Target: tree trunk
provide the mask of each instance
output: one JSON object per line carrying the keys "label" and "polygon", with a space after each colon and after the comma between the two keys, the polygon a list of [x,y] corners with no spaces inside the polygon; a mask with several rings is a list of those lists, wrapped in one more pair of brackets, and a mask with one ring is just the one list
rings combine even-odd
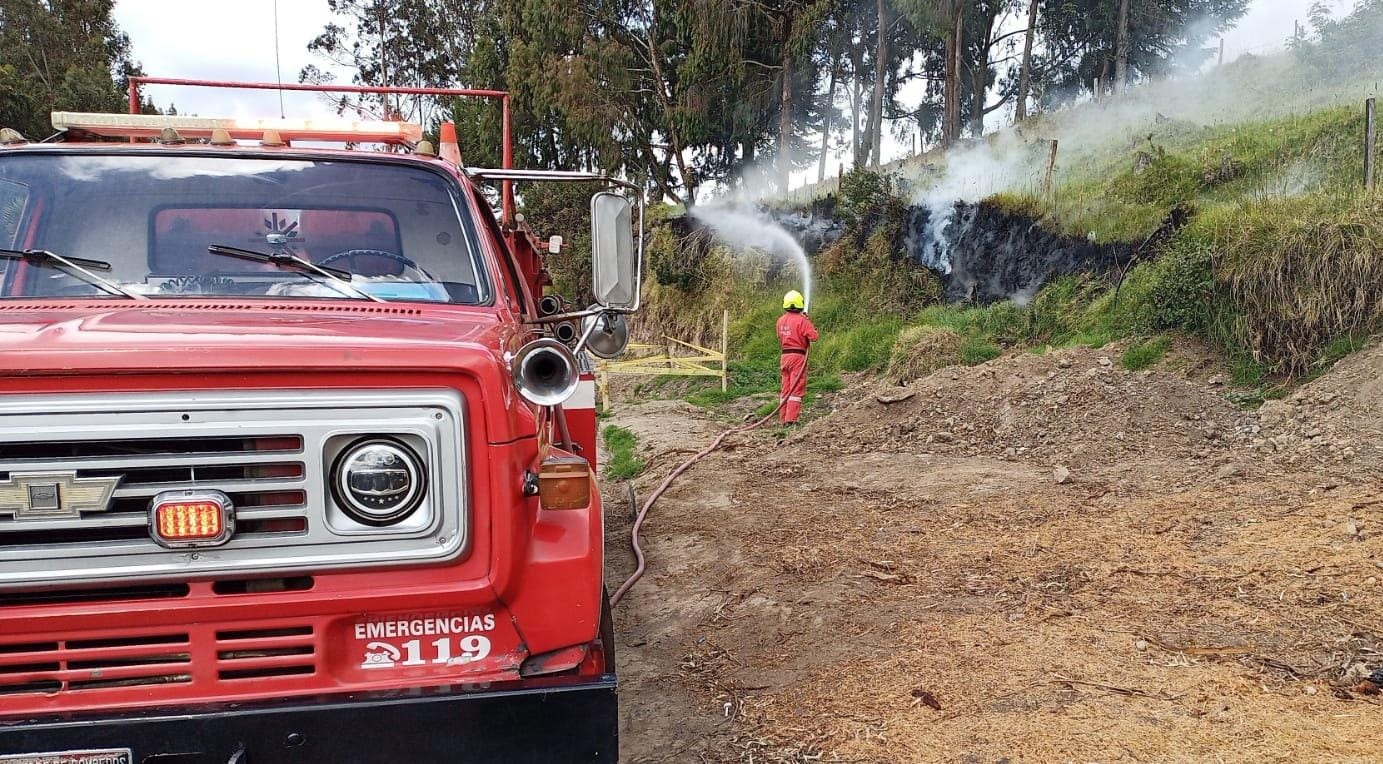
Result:
{"label": "tree trunk", "polygon": [[971,120],[971,128],[973,136],[978,138],[983,136],[988,90],[990,86],[988,65],[990,55],[995,43],[995,26],[998,20],[999,9],[997,3],[987,9],[983,19],[983,44],[979,46],[980,55],[973,63],[975,67],[972,78],[973,92],[973,102]]}
{"label": "tree trunk", "polygon": [[790,17],[785,22],[782,45],[781,72],[782,79],[779,118],[777,168],[779,190],[784,193],[789,190],[791,167],[791,146],[793,111],[793,103],[794,65],[790,42],[792,34]]}
{"label": "tree trunk", "polygon": [[952,0],[950,7],[951,19],[950,29],[946,39],[944,84],[943,135],[943,146],[950,147],[959,139],[961,122],[960,115],[960,82],[964,41],[964,4],[959,0]]}
{"label": "tree trunk", "polygon": [[828,90],[825,106],[822,112],[822,136],[818,167],[818,183],[823,182],[825,176],[829,141],[832,124],[832,115],[834,108],[834,99],[841,66],[841,44],[839,40],[834,47],[832,58],[832,66],[829,79]]}
{"label": "tree trunk", "polygon": [[951,112],[953,107],[954,95],[953,82],[955,78],[954,65],[954,51],[955,41],[953,32],[948,32],[945,38],[944,47],[943,87],[942,138],[942,147],[950,147],[955,141],[956,136],[952,133],[951,120]]}
{"label": "tree trunk", "polygon": [[875,59],[874,89],[871,99],[871,115],[870,151],[872,166],[877,167],[881,164],[882,139],[883,103],[890,55],[888,42],[889,36],[886,0],[876,0],[878,29]]}
{"label": "tree trunk", "polygon": [[646,163],[646,182],[642,185],[655,184],[662,199],[671,199],[675,203],[690,207],[691,197],[685,199],[677,193],[671,181],[671,171],[666,153],[660,158],[658,153],[646,139],[642,148]]}
{"label": "tree trunk", "polygon": [[973,137],[978,138],[983,137],[984,131],[984,121],[987,90],[987,65],[977,67],[972,78],[973,93],[972,98],[972,111],[970,121],[970,129]]}
{"label": "tree trunk", "polygon": [[851,153],[854,167],[859,167],[863,165],[860,123],[862,107],[862,87],[863,83],[860,70],[863,64],[863,42],[852,42],[852,78],[853,82],[852,95],[852,134]]}
{"label": "tree trunk", "polygon": [[1031,57],[1034,40],[1038,6],[1038,0],[1030,0],[1028,12],[1028,25],[1025,35],[1024,49],[1022,55],[1015,113],[1015,122],[1020,122],[1027,118],[1027,103],[1031,88]]}
{"label": "tree trunk", "polygon": [[1125,90],[1128,78],[1129,36],[1129,0],[1120,0],[1118,16],[1117,43],[1115,67],[1115,92],[1122,94]]}
{"label": "tree trunk", "polygon": [[676,164],[689,202],[694,203],[697,183],[685,162],[680,134],[676,126],[676,121],[670,97],[667,91],[667,82],[664,77],[659,56],[660,49],[652,34],[651,24],[645,38],[649,60],[655,81],[654,87],[668,126],[668,139],[671,153]]}
{"label": "tree trunk", "polygon": [[953,0],[954,8],[954,30],[955,44],[954,49],[955,61],[954,65],[955,75],[953,86],[955,105],[952,116],[953,122],[953,135],[959,138],[961,127],[961,73],[963,66],[965,43],[964,25],[966,3],[962,0]]}

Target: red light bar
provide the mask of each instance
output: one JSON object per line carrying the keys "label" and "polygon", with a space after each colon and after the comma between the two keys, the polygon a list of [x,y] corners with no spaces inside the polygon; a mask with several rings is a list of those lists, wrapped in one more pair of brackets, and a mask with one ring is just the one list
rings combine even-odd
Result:
{"label": "red light bar", "polygon": [[274,130],[283,140],[396,144],[415,143],[422,139],[423,131],[421,125],[404,122],[362,121],[339,119],[243,119],[178,116],[53,112],[52,125],[58,131],[80,131],[107,137],[158,138],[162,130],[172,127],[184,138],[210,138],[213,130],[222,129],[238,140],[261,140],[266,130]]}

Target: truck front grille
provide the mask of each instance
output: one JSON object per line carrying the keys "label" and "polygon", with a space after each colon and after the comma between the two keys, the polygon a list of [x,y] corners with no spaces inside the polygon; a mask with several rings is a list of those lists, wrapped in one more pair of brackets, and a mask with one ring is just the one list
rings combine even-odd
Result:
{"label": "truck front grille", "polygon": [[[142,686],[175,685],[210,682],[268,681],[313,675],[318,671],[316,633],[311,624],[289,624],[266,628],[262,627],[214,631],[209,628],[113,638],[60,639],[49,641],[0,642],[0,695],[55,695]],[[194,670],[192,655],[215,654],[215,663]]]}
{"label": "truck front grille", "polygon": [[[54,396],[0,395],[0,594],[43,587],[222,578],[235,574],[280,575],[325,569],[432,562],[456,557],[467,544],[464,409],[459,393],[448,390],[387,391],[241,392],[160,395]],[[429,472],[424,503],[405,523],[385,528],[359,526],[336,506],[328,488],[334,455],[359,438],[380,436],[402,439],[416,451]],[[151,538],[148,515],[152,497],[162,492],[183,489],[220,490],[235,505],[235,532],[229,543],[206,552],[163,548]],[[64,496],[57,508],[37,503],[33,485]]]}
{"label": "truck front grille", "polygon": [[113,639],[80,639],[35,643],[0,644],[0,696],[27,693],[55,693],[108,688],[185,683],[191,681],[191,644],[187,633],[164,633]]}
{"label": "truck front grille", "polygon": [[118,478],[120,482],[109,505],[69,519],[34,522],[0,515],[0,549],[24,546],[57,546],[148,538],[148,509],[151,498],[162,491],[213,486],[229,495],[242,513],[238,535],[289,534],[306,530],[306,476],[301,435],[273,434],[254,438],[140,438],[104,441],[79,440],[7,443],[0,461],[11,472],[0,472],[0,482],[11,480],[11,474],[68,471],[77,479]]}
{"label": "truck front grille", "polygon": [[216,632],[218,678],[223,681],[252,680],[312,674],[316,669],[312,626],[296,626],[282,628]]}

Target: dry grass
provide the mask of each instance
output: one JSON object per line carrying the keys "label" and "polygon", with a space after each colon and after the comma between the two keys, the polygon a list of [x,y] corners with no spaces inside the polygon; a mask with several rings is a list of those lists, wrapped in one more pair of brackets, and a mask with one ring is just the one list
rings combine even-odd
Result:
{"label": "dry grass", "polygon": [[894,344],[885,374],[887,378],[901,385],[926,376],[944,367],[962,363],[965,340],[955,329],[922,325],[904,329]]}
{"label": "dry grass", "polygon": [[1209,220],[1218,243],[1214,266],[1217,279],[1240,314],[1232,330],[1256,358],[1280,372],[1304,374],[1330,343],[1343,335],[1366,334],[1383,322],[1383,197],[1362,195],[1344,198],[1309,198],[1256,202],[1222,213]]}
{"label": "dry grass", "polygon": [[[794,512],[737,526],[731,531],[749,561],[709,585],[727,592],[680,674],[739,724],[729,747],[740,761],[789,762],[1017,761],[1363,761],[1378,727],[1376,701],[1351,691],[1361,671],[1383,660],[1371,615],[1383,602],[1370,557],[1383,553],[1383,537],[1351,535],[1340,529],[1374,493],[1367,486],[1322,495],[1291,479],[1209,485],[1174,495],[1115,495],[1082,485],[1012,490],[1032,478],[1016,468],[1012,485],[999,469],[958,462],[898,462],[913,480],[890,491],[870,489],[870,471],[886,461],[845,461],[823,472],[799,468],[811,452],[794,451],[757,462],[732,495],[768,496]],[[804,494],[804,479],[818,487]]]}

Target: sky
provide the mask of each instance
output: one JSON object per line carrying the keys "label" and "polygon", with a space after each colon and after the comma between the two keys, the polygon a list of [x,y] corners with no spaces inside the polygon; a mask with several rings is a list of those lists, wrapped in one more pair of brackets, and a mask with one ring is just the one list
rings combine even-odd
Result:
{"label": "sky", "polygon": [[[1263,54],[1282,49],[1286,39],[1292,35],[1295,21],[1300,21],[1304,27],[1307,23],[1309,9],[1315,0],[1253,0],[1246,15],[1239,21],[1235,28],[1225,34],[1227,62],[1246,53]],[[1352,8],[1352,0],[1325,0],[1326,5],[1338,16]]]}
{"label": "sky", "polygon": [[[118,25],[130,36],[134,56],[148,76],[274,82],[278,80],[275,59],[275,0],[228,0],[174,7],[165,0],[117,0],[114,13]],[[279,95],[275,92],[212,90],[149,85],[144,92],[160,107],[175,105],[180,113],[211,117],[272,117],[280,115]],[[300,70],[308,64],[327,65],[306,48],[332,18],[326,0],[277,0],[278,50],[283,82],[297,82]],[[318,95],[296,93],[284,94],[285,115],[291,118],[323,117],[335,113]],[[349,84],[349,72],[339,79]]]}
{"label": "sky", "polygon": [[[275,12],[278,20],[277,50],[283,82],[296,82],[300,70],[309,63],[328,69],[328,63],[307,51],[307,45],[332,18],[326,0],[228,0],[215,5],[216,13],[171,12],[168,0],[117,0],[114,13],[119,26],[130,35],[135,57],[151,76],[275,82],[278,78],[275,61]],[[1265,54],[1282,48],[1297,19],[1305,23],[1312,0],[1252,0],[1247,14],[1224,36],[1227,62],[1247,53]],[[272,92],[210,90],[149,86],[145,92],[161,107],[175,105],[180,113],[204,116],[269,117],[280,114],[279,94]],[[291,118],[324,117],[334,112],[318,95],[289,93],[283,96],[284,113]],[[884,154],[886,162],[912,152],[912,143],[888,138]],[[1346,11],[1351,0],[1325,0],[1339,13]],[[350,72],[338,72],[339,81],[350,82]],[[815,172],[804,172],[794,185],[803,182]],[[832,169],[841,158],[827,160]]]}

